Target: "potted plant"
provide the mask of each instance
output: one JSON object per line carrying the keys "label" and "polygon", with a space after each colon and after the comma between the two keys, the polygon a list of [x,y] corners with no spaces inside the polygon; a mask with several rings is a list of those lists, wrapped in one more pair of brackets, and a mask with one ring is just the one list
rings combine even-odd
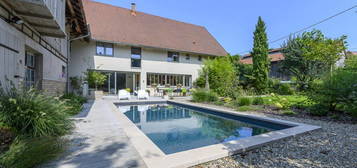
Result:
{"label": "potted plant", "polygon": [[72,92],[76,94],[80,94],[79,95],[83,93],[83,90],[80,89],[84,89],[82,87],[82,83],[83,83],[82,79],[76,76],[75,77],[71,77],[69,78],[71,87],[72,87]]}
{"label": "potted plant", "polygon": [[168,88],[168,92],[167,90],[168,94],[168,95],[170,99],[173,99],[173,89],[172,88]]}
{"label": "potted plant", "polygon": [[168,99],[168,92],[169,88],[165,88],[164,90],[163,88],[163,97],[164,99]]}
{"label": "potted plant", "polygon": [[130,93],[131,93],[131,89],[130,88],[126,88],[125,90]]}
{"label": "potted plant", "polygon": [[94,71],[88,71],[86,75],[86,79],[88,82],[90,88],[94,88],[93,87],[95,88],[94,92],[92,89],[91,91],[91,95],[94,95],[95,98],[102,98],[103,94],[103,92],[102,90],[98,90],[98,87],[103,85],[107,78],[107,75],[104,74],[100,72]]}
{"label": "potted plant", "polygon": [[187,94],[187,89],[186,88],[182,88],[181,93],[182,91],[183,96],[186,96]]}
{"label": "potted plant", "polygon": [[152,83],[151,86],[152,88],[156,88],[157,86],[157,84],[156,83]]}

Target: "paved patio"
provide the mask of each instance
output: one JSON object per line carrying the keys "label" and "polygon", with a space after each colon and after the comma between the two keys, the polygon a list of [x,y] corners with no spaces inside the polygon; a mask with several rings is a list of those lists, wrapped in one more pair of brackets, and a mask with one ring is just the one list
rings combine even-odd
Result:
{"label": "paved patio", "polygon": [[118,126],[118,120],[115,113],[112,111],[108,103],[112,101],[104,100],[98,100],[86,104],[84,109],[81,113],[74,117],[76,128],[73,133],[69,138],[71,141],[70,147],[67,153],[65,153],[63,157],[42,167],[74,168],[117,168],[146,167],[146,166],[134,147],[133,147],[125,133]]}

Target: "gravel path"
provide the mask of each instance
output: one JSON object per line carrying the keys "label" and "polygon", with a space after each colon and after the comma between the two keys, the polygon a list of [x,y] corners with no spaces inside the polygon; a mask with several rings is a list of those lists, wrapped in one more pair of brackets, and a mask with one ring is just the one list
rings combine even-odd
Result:
{"label": "gravel path", "polygon": [[223,158],[192,167],[193,168],[243,168],[247,167],[252,168],[272,168],[276,167],[301,168],[311,167],[334,168],[357,168],[357,124],[347,124],[332,122],[302,118],[275,115],[256,112],[248,112],[269,117],[298,122],[321,126],[322,130],[315,131],[298,137],[288,139],[260,148],[240,154]]}

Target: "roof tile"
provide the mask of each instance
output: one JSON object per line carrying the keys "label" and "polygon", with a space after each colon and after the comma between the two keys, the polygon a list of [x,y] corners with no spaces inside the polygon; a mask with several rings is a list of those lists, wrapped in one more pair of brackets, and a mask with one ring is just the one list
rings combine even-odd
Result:
{"label": "roof tile", "polygon": [[204,27],[177,21],[136,11],[136,16],[131,15],[131,10],[88,0],[84,0],[84,8],[87,20],[89,24],[92,38],[96,40],[116,42],[126,44],[160,48],[204,54],[211,55],[222,56],[228,54],[225,50],[208,31]]}

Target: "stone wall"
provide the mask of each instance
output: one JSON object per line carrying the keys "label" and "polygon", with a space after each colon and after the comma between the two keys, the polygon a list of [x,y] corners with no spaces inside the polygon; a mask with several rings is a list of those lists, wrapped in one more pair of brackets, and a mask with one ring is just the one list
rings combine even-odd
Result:
{"label": "stone wall", "polygon": [[65,93],[66,91],[66,82],[57,81],[51,80],[42,80],[42,84],[41,86],[44,93],[48,95],[55,96],[61,95]]}

